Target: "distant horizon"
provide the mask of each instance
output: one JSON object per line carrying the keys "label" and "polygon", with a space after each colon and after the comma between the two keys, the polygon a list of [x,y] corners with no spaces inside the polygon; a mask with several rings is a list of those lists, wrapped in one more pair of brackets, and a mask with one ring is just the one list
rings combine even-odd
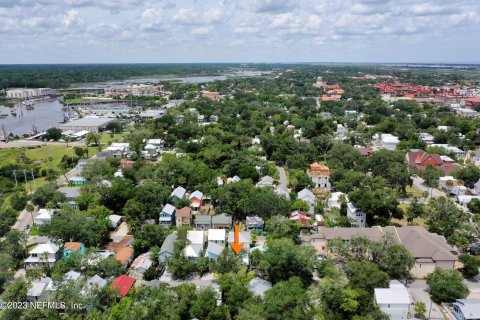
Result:
{"label": "distant horizon", "polygon": [[480,65],[480,61],[476,62],[443,62],[441,61],[437,62],[405,61],[378,62],[344,61],[333,61],[283,61],[269,62],[261,61],[238,61],[234,62],[218,61],[213,61],[211,62],[69,62],[61,63],[63,62],[55,63],[0,63],[0,66],[35,66],[39,65],[44,66],[53,65],[51,66],[60,65],[154,65],[197,64],[230,64],[234,65],[247,64],[283,65],[281,64],[288,65],[290,64],[295,65],[312,65],[316,64],[329,65],[341,64],[356,65],[402,65],[406,64],[417,65]]}

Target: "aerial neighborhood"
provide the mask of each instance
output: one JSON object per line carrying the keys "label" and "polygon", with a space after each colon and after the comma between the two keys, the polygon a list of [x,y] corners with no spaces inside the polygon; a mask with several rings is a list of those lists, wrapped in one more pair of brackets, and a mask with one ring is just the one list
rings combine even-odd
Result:
{"label": "aerial neighborhood", "polygon": [[[395,67],[304,65],[243,65],[221,69],[233,75],[213,81],[159,81],[73,87],[63,86],[50,79],[44,84],[55,89],[5,87],[0,102],[11,103],[17,117],[40,108],[43,103],[58,103],[58,111],[65,115],[64,123],[19,134],[3,129],[0,153],[0,301],[9,302],[63,302],[61,307],[2,308],[1,319],[139,319],[394,319],[480,319],[479,269],[480,263],[480,132],[478,70],[437,70]],[[209,65],[194,67],[185,76],[198,72]],[[250,76],[237,76],[246,70],[257,73]]]}

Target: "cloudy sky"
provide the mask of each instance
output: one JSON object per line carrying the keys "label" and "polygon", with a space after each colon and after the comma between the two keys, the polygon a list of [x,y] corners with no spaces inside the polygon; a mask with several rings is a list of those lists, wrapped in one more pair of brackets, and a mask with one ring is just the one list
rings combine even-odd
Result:
{"label": "cloudy sky", "polygon": [[340,1],[326,0],[197,0],[158,0],[154,1],[124,0],[0,0],[0,64],[13,63],[43,63],[190,62],[474,62],[480,63],[480,0],[344,0]]}

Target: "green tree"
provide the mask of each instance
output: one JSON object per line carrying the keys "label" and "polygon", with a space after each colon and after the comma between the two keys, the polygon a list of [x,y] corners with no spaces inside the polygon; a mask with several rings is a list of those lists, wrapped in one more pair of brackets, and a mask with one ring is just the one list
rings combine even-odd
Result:
{"label": "green tree", "polygon": [[415,312],[418,318],[419,318],[423,319],[425,315],[426,311],[426,307],[425,303],[421,301],[417,301],[416,303],[415,301]]}
{"label": "green tree", "polygon": [[371,262],[365,261],[350,261],[348,265],[351,275],[350,280],[350,284],[354,289],[360,288],[373,294],[374,288],[388,288],[390,278],[389,278],[388,274],[380,270],[377,265]]}
{"label": "green tree", "polygon": [[274,239],[284,238],[288,238],[294,240],[292,241],[297,241],[300,231],[300,224],[296,222],[291,220],[284,216],[276,215],[267,220],[265,224],[265,231],[267,231],[269,236]]}
{"label": "green tree", "polygon": [[480,212],[480,199],[474,198],[467,204],[468,209],[473,213],[475,214],[479,214]]}
{"label": "green tree", "polygon": [[61,203],[66,201],[65,195],[57,191],[56,190],[56,186],[53,184],[47,184],[37,188],[37,189],[33,194],[31,199],[34,204],[41,207],[44,207],[50,202],[56,206]]}
{"label": "green tree", "polygon": [[10,201],[12,208],[18,211],[23,210],[27,204],[28,198],[28,196],[24,193],[16,193],[11,196]]}
{"label": "green tree", "polygon": [[435,187],[438,185],[438,181],[440,177],[444,175],[442,171],[431,166],[427,166],[427,167],[422,173],[421,171],[421,175],[424,180],[426,185],[430,187]]}
{"label": "green tree", "polygon": [[87,146],[92,144],[95,145],[99,145],[101,139],[101,135],[100,134],[92,133],[94,132],[89,132],[85,138],[85,141]]}
{"label": "green tree", "polygon": [[258,270],[267,274],[270,281],[274,284],[281,281],[285,281],[294,276],[296,276],[306,285],[310,284],[312,280],[312,273],[314,269],[316,260],[315,257],[315,249],[310,246],[296,246],[291,239],[287,239],[270,240],[267,245],[267,248],[263,254],[259,265]]}
{"label": "green tree", "polygon": [[480,260],[478,257],[467,254],[462,254],[459,256],[459,260],[463,263],[463,266],[462,271],[467,278],[471,278],[474,277],[479,274]]}
{"label": "green tree", "polygon": [[475,183],[480,179],[480,168],[474,165],[470,165],[457,169],[454,173],[455,178],[459,179],[463,181],[464,181],[465,186],[469,188],[473,188]]}
{"label": "green tree", "polygon": [[303,320],[314,319],[314,313],[308,297],[300,279],[294,276],[285,281],[280,282],[276,284],[269,290],[265,293],[264,302],[264,315],[267,320],[281,320],[285,319],[296,320]]}
{"label": "green tree", "polygon": [[135,233],[134,238],[133,247],[137,255],[149,251],[151,247],[161,245],[164,241],[169,232],[168,230],[161,225],[157,224],[148,224],[144,226],[139,230]]}
{"label": "green tree", "polygon": [[469,294],[469,290],[467,286],[463,283],[463,278],[461,274],[457,271],[453,270],[444,270],[437,267],[434,272],[430,274],[426,277],[426,281],[430,288],[430,294],[433,301],[437,303],[446,302],[451,302],[456,299],[465,298]]}
{"label": "green tree", "polygon": [[46,131],[45,138],[47,141],[51,140],[55,140],[55,141],[59,140],[62,136],[62,132],[61,129],[53,127],[51,128],[50,128]]}
{"label": "green tree", "polygon": [[408,224],[411,226],[415,218],[417,218],[422,217],[426,215],[426,210],[425,205],[419,202],[417,197],[414,197],[409,206],[406,212],[406,216]]}

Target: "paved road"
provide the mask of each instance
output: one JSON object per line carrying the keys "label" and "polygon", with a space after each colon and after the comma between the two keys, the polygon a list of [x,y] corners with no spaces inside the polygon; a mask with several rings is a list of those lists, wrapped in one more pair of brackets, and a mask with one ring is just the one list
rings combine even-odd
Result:
{"label": "paved road", "polygon": [[[427,310],[426,315],[427,320],[430,312],[430,319],[445,319],[439,308],[439,306],[432,302],[429,295],[428,290],[428,286],[425,280],[416,280],[408,284],[408,291],[414,302],[419,301],[424,302]],[[429,311],[431,307],[431,312]]]}
{"label": "paved road", "polygon": [[[32,216],[35,216],[37,212],[38,208],[37,207],[33,213],[28,212],[24,209],[17,218],[17,220],[13,226],[12,228],[16,229],[20,231],[24,231],[28,233],[28,232],[30,228],[33,224]],[[29,229],[24,228],[28,225],[29,225]]]}
{"label": "paved road", "polygon": [[276,167],[279,172],[279,183],[277,187],[277,191],[284,194],[289,195],[288,185],[288,181],[284,167],[278,166],[276,166]]}
{"label": "paved road", "polygon": [[412,176],[411,178],[413,182],[413,185],[423,192],[426,191],[429,193],[428,198],[432,197],[435,198],[443,197],[447,197],[446,193],[435,188],[430,188],[424,184],[424,180],[420,177]]}

